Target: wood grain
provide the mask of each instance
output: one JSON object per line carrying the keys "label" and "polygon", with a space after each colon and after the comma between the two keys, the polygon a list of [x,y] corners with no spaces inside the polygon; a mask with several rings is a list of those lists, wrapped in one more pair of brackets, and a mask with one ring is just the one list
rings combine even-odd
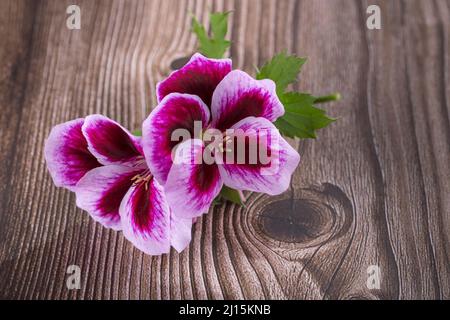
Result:
{"label": "wood grain", "polygon": [[[0,161],[0,298],[37,299],[435,299],[450,299],[450,2],[446,0],[375,1],[329,0],[274,0],[196,1],[192,0],[108,1],[36,1],[0,0]],[[159,257],[146,256],[130,245],[121,234],[101,227],[75,206],[75,195],[53,186],[43,158],[44,141],[53,125],[92,113],[103,113],[131,129],[137,128],[156,103],[154,86],[170,72],[175,60],[188,56],[196,50],[195,38],[190,31],[190,12],[207,23],[208,11],[232,10],[230,32],[233,44],[230,54],[236,67],[251,73],[275,53],[282,50],[310,57],[296,88],[318,94],[339,91],[344,96],[341,102],[325,107],[340,120],[321,132],[317,141],[290,141],[302,154],[302,162],[295,174],[289,191],[276,197],[250,193],[246,209],[227,204],[216,206],[195,224],[191,246],[180,254],[175,252]],[[382,30],[369,30],[365,27],[368,4],[379,4],[382,12]],[[66,6],[76,3],[81,7],[81,30],[66,29]],[[67,290],[66,269],[70,264],[80,265],[82,272],[81,290]],[[370,264],[381,267],[381,290],[367,289],[367,268]]]}

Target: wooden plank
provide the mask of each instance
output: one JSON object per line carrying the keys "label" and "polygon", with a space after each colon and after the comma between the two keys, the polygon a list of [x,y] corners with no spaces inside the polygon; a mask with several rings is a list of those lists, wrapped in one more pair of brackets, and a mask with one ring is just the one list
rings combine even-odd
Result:
{"label": "wooden plank", "polygon": [[[0,298],[103,299],[240,299],[244,298],[299,299],[325,298],[450,299],[450,146],[449,76],[450,4],[445,0],[424,1],[262,0],[75,1],[81,8],[82,30],[70,31],[65,26],[67,1],[11,1],[0,3],[0,119],[2,142],[0,146],[0,200]],[[195,38],[190,31],[190,11],[206,23],[209,10],[233,10],[230,28],[233,46],[230,52],[235,67],[254,74],[254,65],[260,65],[275,53],[284,49],[309,58],[297,88],[318,94],[339,91],[344,95],[341,102],[324,107],[340,120],[321,132],[317,141],[290,141],[302,154],[302,163],[295,174],[289,191],[277,197],[251,194],[246,209],[230,204],[215,207],[195,225],[191,246],[180,255],[174,251],[163,257],[148,257],[131,246],[121,234],[101,227],[75,206],[75,195],[53,186],[43,158],[44,141],[53,125],[92,113],[103,113],[131,129],[137,128],[156,104],[154,85],[169,73],[174,60],[188,56],[195,51]],[[369,30],[365,27],[368,4],[379,4],[382,11],[382,30]],[[66,267],[72,264],[80,265],[82,272],[81,290],[67,290],[66,285]],[[381,290],[367,289],[367,268],[379,264],[382,277]]]}

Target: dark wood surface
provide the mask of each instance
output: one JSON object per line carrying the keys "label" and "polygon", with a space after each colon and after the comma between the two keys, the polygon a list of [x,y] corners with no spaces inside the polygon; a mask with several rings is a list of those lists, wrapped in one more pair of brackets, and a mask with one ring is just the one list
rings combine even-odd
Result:
{"label": "dark wood surface", "polygon": [[[0,1],[0,298],[103,299],[215,299],[270,298],[274,299],[353,298],[380,299],[450,299],[450,0],[368,1],[337,0],[133,1]],[[279,197],[251,194],[246,209],[229,204],[214,208],[195,225],[191,246],[181,254],[175,252],[159,257],[147,256],[132,247],[121,234],[101,227],[75,206],[75,195],[53,185],[45,165],[43,154],[44,141],[53,125],[92,113],[105,114],[131,129],[137,128],[155,105],[155,85],[169,73],[172,62],[195,51],[196,41],[190,30],[191,12],[205,22],[211,11],[233,10],[231,21],[232,56],[235,66],[249,72],[283,49],[309,58],[296,88],[319,95],[339,90],[344,98],[338,103],[323,106],[340,120],[319,133],[317,141],[290,141],[302,154],[302,162],[295,174],[289,191]],[[368,4],[379,4],[382,12],[382,31],[365,28]],[[66,6],[74,3],[81,7],[81,30],[71,31],[66,28]],[[66,289],[67,265],[81,266],[81,290]],[[369,265],[379,265],[381,272],[381,290],[368,290],[366,283]]]}

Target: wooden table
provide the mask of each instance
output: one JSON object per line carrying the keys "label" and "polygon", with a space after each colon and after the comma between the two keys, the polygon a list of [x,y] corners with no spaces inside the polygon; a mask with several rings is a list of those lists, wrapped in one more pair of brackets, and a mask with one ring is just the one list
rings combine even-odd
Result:
{"label": "wooden table", "polygon": [[[0,0],[0,298],[100,299],[238,299],[247,298],[296,299],[347,299],[354,298],[383,299],[450,299],[450,4],[449,0],[369,1],[336,0],[134,1],[36,1]],[[302,154],[302,162],[295,174],[289,191],[277,197],[250,194],[246,209],[230,204],[215,207],[195,225],[191,246],[181,254],[175,252],[159,257],[150,257],[133,248],[120,233],[105,229],[76,207],[74,194],[53,185],[43,158],[44,141],[53,125],[93,113],[102,113],[133,129],[137,128],[156,104],[155,85],[171,71],[172,61],[195,52],[196,40],[190,29],[191,12],[205,23],[210,11],[232,10],[230,32],[234,66],[254,74],[254,65],[261,65],[276,52],[286,50],[309,58],[296,88],[319,95],[339,90],[344,98],[340,102],[323,106],[340,120],[320,132],[317,141],[290,141]],[[382,30],[368,30],[366,7],[378,3],[382,14]],[[68,30],[66,8],[71,3],[81,7],[81,30]],[[78,265],[81,269],[81,289],[68,291],[66,285],[68,265]],[[380,289],[367,288],[368,267],[378,265],[381,277]]]}

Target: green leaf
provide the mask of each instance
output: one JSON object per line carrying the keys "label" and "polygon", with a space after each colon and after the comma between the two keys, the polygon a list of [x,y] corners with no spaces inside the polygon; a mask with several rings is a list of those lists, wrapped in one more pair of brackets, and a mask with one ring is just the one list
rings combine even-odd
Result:
{"label": "green leaf", "polygon": [[228,30],[228,17],[230,12],[226,12],[220,13],[221,12],[217,13],[214,13],[210,14],[210,19],[211,31],[213,36],[215,40],[224,40]]}
{"label": "green leaf", "polygon": [[279,129],[280,133],[288,137],[293,138],[298,137],[299,135],[298,131],[300,130],[291,125],[285,120],[281,117],[282,118],[278,118],[274,123],[275,126]]}
{"label": "green leaf", "polygon": [[316,138],[316,130],[326,127],[335,120],[327,116],[325,111],[314,106],[315,103],[323,103],[338,100],[340,96],[338,93],[331,95],[317,98],[309,94],[297,92],[285,92],[288,85],[293,83],[297,80],[299,72],[307,59],[291,55],[290,56],[283,52],[275,56],[258,71],[257,75],[257,79],[270,79],[275,82],[277,94],[285,109],[285,114],[276,120],[274,124],[282,134],[289,137],[308,138]]}
{"label": "green leaf", "polygon": [[316,98],[308,94],[296,92],[290,92],[282,95],[280,99],[285,108],[285,114],[275,122],[275,126],[279,129],[281,133],[289,137],[310,138],[316,138],[316,130],[323,128],[336,120],[326,115],[325,111],[314,106],[314,102]]}
{"label": "green leaf", "polygon": [[226,51],[230,46],[231,42],[225,39],[228,29],[228,18],[229,12],[225,12],[223,13],[214,13],[210,14],[210,25],[211,35],[209,35],[204,26],[200,24],[194,16],[192,19],[192,30],[197,36],[199,42],[199,46],[198,50],[204,55],[210,58],[223,58]]}
{"label": "green leaf", "polygon": [[284,93],[288,85],[295,82],[302,67],[306,61],[306,58],[298,57],[294,55],[289,56],[284,52],[275,56],[267,63],[260,69],[257,75],[257,79],[269,79],[273,80],[276,84],[277,88],[277,93],[279,96]]}
{"label": "green leaf", "polygon": [[222,199],[220,195],[218,195],[212,202],[211,206],[212,204],[212,206],[219,205],[219,206],[222,205]]}
{"label": "green leaf", "polygon": [[131,133],[136,136],[142,136],[142,130],[138,129],[135,130]]}
{"label": "green leaf", "polygon": [[240,205],[244,205],[244,199],[242,199],[242,198],[239,191],[228,187],[227,186],[223,186],[221,192],[219,193],[219,197],[221,197],[226,200],[237,204]]}

